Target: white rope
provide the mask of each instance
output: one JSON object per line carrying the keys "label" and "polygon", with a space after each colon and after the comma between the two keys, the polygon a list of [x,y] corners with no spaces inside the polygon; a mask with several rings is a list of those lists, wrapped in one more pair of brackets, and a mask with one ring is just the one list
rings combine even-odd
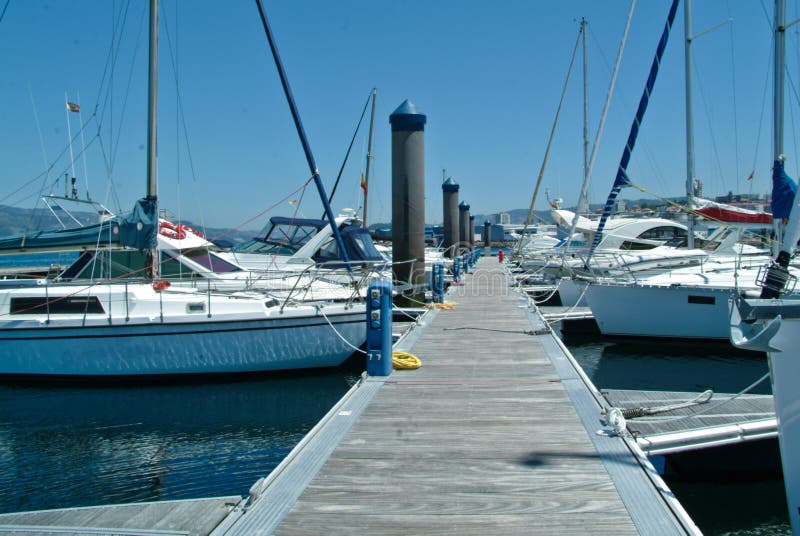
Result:
{"label": "white rope", "polygon": [[324,312],[322,306],[317,306],[316,309],[323,317],[334,332],[344,343],[355,351],[366,356],[367,352],[355,346],[348,341],[344,337],[333,325],[330,321],[327,316]]}
{"label": "white rope", "polygon": [[[697,417],[722,406],[745,394],[769,377],[770,373],[768,371],[767,373],[741,391],[737,393],[729,399],[725,399],[716,404],[710,405],[702,410],[688,415],[680,416],[673,416],[650,419],[636,419],[636,423],[656,423],[668,421],[677,421]],[[622,411],[628,411],[627,409]]]}

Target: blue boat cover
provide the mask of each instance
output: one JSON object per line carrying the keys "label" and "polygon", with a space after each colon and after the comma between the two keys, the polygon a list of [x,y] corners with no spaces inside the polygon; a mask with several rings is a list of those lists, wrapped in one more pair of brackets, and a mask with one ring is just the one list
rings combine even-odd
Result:
{"label": "blue boat cover", "polygon": [[772,179],[773,181],[771,207],[773,219],[778,220],[789,217],[794,203],[797,187],[796,183],[786,174],[783,160],[778,160],[774,162]]}

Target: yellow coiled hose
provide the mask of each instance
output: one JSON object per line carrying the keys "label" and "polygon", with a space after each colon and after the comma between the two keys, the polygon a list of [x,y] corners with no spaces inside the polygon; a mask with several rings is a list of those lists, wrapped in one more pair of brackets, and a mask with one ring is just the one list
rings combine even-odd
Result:
{"label": "yellow coiled hose", "polygon": [[421,360],[415,355],[410,353],[399,351],[392,351],[392,358],[393,368],[396,370],[410,370],[419,368],[422,364]]}

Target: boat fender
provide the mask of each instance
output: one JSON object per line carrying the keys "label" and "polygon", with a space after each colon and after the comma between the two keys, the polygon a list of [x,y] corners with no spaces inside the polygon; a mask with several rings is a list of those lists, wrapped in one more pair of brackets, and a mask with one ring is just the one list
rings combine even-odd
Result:
{"label": "boat fender", "polygon": [[165,290],[170,287],[171,283],[169,281],[165,280],[158,280],[152,282],[152,287],[154,290],[159,292]]}

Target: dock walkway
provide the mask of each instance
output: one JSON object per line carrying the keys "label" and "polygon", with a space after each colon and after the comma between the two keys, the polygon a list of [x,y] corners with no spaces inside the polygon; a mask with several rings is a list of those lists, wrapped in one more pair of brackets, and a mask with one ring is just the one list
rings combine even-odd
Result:
{"label": "dock walkway", "polygon": [[463,287],[453,286],[445,299],[456,303],[452,310],[432,310],[398,342],[396,349],[416,353],[423,361],[422,369],[394,372],[387,378],[365,377],[347,393],[268,476],[254,484],[245,502],[237,497],[30,512],[0,515],[0,534],[170,534],[222,536],[272,534],[457,534],[461,536],[492,534],[645,534],[650,535],[699,533],[631,436],[608,434],[599,412],[609,403],[589,382],[564,346],[503,269],[490,259],[483,259]]}
{"label": "dock walkway", "polygon": [[[257,498],[226,534],[561,534],[682,534],[696,530],[647,462],[635,456],[622,438],[594,433],[601,427],[598,403],[564,359],[556,337],[531,315],[526,297],[509,286],[508,275],[489,259],[483,259],[464,287],[453,287],[446,298],[456,303],[454,309],[438,311],[409,350],[422,358],[423,367],[412,371],[395,371],[385,380],[370,379],[330,414],[329,422],[316,431],[291,462],[275,471]],[[331,428],[338,428],[340,440],[331,436]],[[297,485],[296,500],[287,488]],[[305,464],[304,475],[295,469]]]}

